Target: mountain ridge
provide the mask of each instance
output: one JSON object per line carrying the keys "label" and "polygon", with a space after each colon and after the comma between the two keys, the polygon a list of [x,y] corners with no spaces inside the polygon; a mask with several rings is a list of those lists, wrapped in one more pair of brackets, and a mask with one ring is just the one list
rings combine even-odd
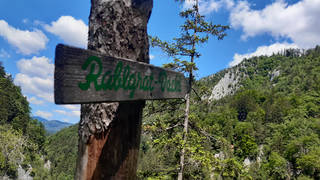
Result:
{"label": "mountain ridge", "polygon": [[[319,161],[320,149],[320,46],[300,54],[295,50],[290,50],[269,57],[265,56],[254,57],[245,60],[237,66],[225,69],[213,75],[203,78],[196,82],[191,106],[192,118],[190,118],[190,136],[187,144],[189,148],[185,173],[186,179],[271,179],[320,179]],[[167,100],[165,101],[147,101],[143,115],[142,132],[137,175],[139,179],[175,179],[177,175],[176,167],[179,163],[178,156],[182,129],[180,117],[184,117],[183,106],[183,100]],[[73,180],[77,143],[77,128],[75,124],[49,137],[49,160],[57,165],[49,171],[56,177],[67,177]],[[223,94],[219,99],[209,99],[216,90],[221,91],[228,89],[228,93]],[[67,144],[61,143],[64,139],[74,139]],[[224,81],[223,85],[218,85],[220,81]],[[67,173],[65,167],[70,167]],[[217,85],[224,88],[215,88]]]}
{"label": "mountain ridge", "polygon": [[33,116],[32,118],[37,120],[43,124],[48,134],[53,134],[61,130],[62,129],[70,126],[74,124],[70,123],[69,123],[57,120],[48,120],[39,116]]}
{"label": "mountain ridge", "polygon": [[[309,54],[319,52],[320,46],[316,46],[315,48],[307,50],[293,49],[285,49],[281,52],[274,54],[270,56],[258,56],[249,58],[245,58],[242,62],[236,65],[222,70],[216,73],[200,79],[200,83],[201,82],[210,87],[211,93],[204,97],[208,99],[209,101],[218,100],[226,96],[234,94],[239,88],[243,87],[243,83],[247,78],[252,79],[255,75],[259,74],[265,77],[269,77],[269,82],[275,82],[273,85],[276,85],[276,79],[284,72],[284,66],[282,61],[277,60],[277,56],[279,57],[296,58],[300,58]],[[272,61],[263,62],[266,64],[260,64],[260,57],[264,58],[273,59]]]}

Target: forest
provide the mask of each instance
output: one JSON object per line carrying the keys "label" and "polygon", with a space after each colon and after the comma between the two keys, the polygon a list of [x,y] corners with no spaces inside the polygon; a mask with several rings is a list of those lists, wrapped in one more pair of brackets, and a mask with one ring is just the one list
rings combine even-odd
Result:
{"label": "forest", "polygon": [[[149,37],[149,45],[153,48],[159,48],[168,58],[169,63],[162,66],[169,69],[181,72],[185,75],[188,85],[187,93],[184,99],[178,99],[147,101],[143,111],[141,135],[137,174],[137,179],[155,180],[188,179],[210,180],[287,180],[291,179],[304,180],[320,180],[320,45],[310,49],[286,49],[267,56],[256,56],[244,59],[239,64],[222,70],[216,73],[200,79],[195,79],[201,55],[201,50],[212,37],[222,41],[229,32],[229,25],[214,24],[206,20],[213,19],[200,14],[199,0],[197,0],[189,7],[180,9],[179,16],[183,19],[179,34],[170,41],[164,41],[158,37]],[[68,180],[74,179],[75,174],[78,149],[78,123],[56,132],[47,132],[43,123],[33,117],[27,98],[22,94],[21,87],[15,85],[13,77],[5,69],[0,60],[0,179]],[[137,86],[128,87],[131,91],[130,98],[134,96],[135,90],[139,86],[146,91],[152,91],[153,86],[145,86],[139,73]],[[250,9],[247,2],[240,2],[244,13],[263,12]],[[114,90],[127,87],[114,87],[115,84],[99,84],[99,88]],[[118,78],[111,74],[107,77],[109,83]],[[290,40],[291,36],[281,33],[277,36]],[[85,90],[90,89],[90,82],[79,87]],[[286,8],[293,7],[281,1],[275,1]],[[217,59],[209,59],[207,64],[213,66]],[[131,72],[128,65],[128,74],[136,79],[135,72]],[[121,76],[123,66],[119,63],[119,73],[113,73]],[[153,75],[144,77],[148,82],[153,80]],[[152,56],[146,50],[146,62]],[[119,25],[117,34],[123,33]],[[180,86],[175,86],[172,91],[179,90]],[[295,7],[304,5],[301,0]],[[174,0],[181,3],[188,1]],[[95,72],[93,64],[91,73]],[[106,31],[107,36],[113,36]],[[274,37],[278,33],[271,33]],[[99,18],[105,17],[99,14]],[[91,81],[97,81],[97,77]],[[130,84],[130,78],[126,83]]]}
{"label": "forest", "polygon": [[[144,110],[139,161],[137,174],[139,179],[177,179],[178,174],[180,153],[183,145],[186,149],[184,179],[298,179],[302,180],[315,179],[320,179],[320,45],[305,51],[295,49],[289,49],[269,57],[263,56],[246,59],[240,64],[194,82],[193,90],[191,96],[188,141],[183,142],[183,125],[185,100],[170,100],[148,101]],[[13,84],[13,79],[0,65],[0,177],[6,176],[12,179],[17,178],[19,169],[24,169],[34,179],[73,179],[77,154],[77,125],[66,128],[53,135],[47,136],[42,124],[31,118],[29,104],[26,99],[21,93],[21,89]],[[210,98],[216,85],[224,78],[228,78],[232,73],[237,84],[226,87],[232,89],[231,93],[219,99]]]}

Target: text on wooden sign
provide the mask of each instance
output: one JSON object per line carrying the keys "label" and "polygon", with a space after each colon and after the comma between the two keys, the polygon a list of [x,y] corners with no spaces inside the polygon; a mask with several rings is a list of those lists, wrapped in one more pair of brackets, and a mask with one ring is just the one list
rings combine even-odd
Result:
{"label": "text on wooden sign", "polygon": [[[130,98],[133,98],[134,94],[136,90],[149,91],[154,91],[155,86],[160,88],[162,92],[166,91],[171,92],[181,92],[181,77],[177,76],[172,79],[168,79],[167,75],[165,71],[160,71],[159,79],[154,81],[154,77],[152,73],[148,76],[148,75],[143,76],[140,74],[145,74],[147,73],[135,72],[131,72],[131,69],[129,65],[126,65],[123,69],[123,62],[119,61],[116,66],[114,72],[110,71],[110,70],[103,73],[103,69],[101,59],[95,56],[90,56],[85,62],[82,66],[82,69],[85,70],[90,66],[90,70],[86,77],[86,82],[84,83],[81,82],[78,84],[80,89],[84,90],[88,90],[92,83],[96,91],[105,90],[111,90],[118,91],[119,89],[128,90],[130,91]],[[97,70],[96,69],[96,64],[98,65]],[[100,77],[101,81],[99,82]]]}
{"label": "text on wooden sign", "polygon": [[56,48],[55,63],[54,86],[55,104],[76,104],[100,102],[128,101],[139,100],[165,99],[180,98],[184,98],[187,91],[187,83],[183,74],[178,72],[144,63],[131,60],[107,56],[94,51],[71,47],[59,44]]}

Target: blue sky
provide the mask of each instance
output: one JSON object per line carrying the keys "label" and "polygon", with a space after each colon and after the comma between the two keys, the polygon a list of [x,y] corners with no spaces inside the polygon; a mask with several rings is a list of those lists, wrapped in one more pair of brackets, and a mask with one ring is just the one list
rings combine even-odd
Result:
{"label": "blue sky", "polygon": [[[12,75],[15,84],[20,86],[23,93],[29,100],[33,115],[40,116],[50,120],[54,119],[74,123],[78,122],[80,117],[80,107],[76,105],[54,105],[53,100],[53,86],[54,54],[55,46],[59,43],[85,48],[87,42],[88,20],[90,9],[90,0],[31,0],[27,1],[15,0],[0,0],[0,58],[8,73]],[[227,31],[228,35],[224,40],[220,41],[213,37],[205,44],[199,47],[202,56],[197,60],[199,70],[196,74],[197,79],[217,72],[225,68],[238,64],[244,58],[260,55],[270,55],[286,48],[311,48],[320,43],[320,0],[250,0],[246,1],[240,0],[199,0],[201,14],[205,15],[208,20],[216,24],[230,25],[231,29]],[[181,4],[177,3],[173,0],[154,0],[154,6],[152,15],[148,25],[148,33],[161,39],[169,41],[179,35],[179,26],[183,21],[178,15],[179,11],[184,8],[190,7],[192,0],[187,0]],[[170,60],[158,49],[150,49],[151,63],[160,66]]]}

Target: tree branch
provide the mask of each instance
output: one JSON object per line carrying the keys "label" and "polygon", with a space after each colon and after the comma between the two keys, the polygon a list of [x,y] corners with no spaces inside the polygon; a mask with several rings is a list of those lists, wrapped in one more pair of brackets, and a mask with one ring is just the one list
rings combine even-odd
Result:
{"label": "tree branch", "polygon": [[192,88],[193,91],[199,99],[201,102],[201,98],[194,88]]}

